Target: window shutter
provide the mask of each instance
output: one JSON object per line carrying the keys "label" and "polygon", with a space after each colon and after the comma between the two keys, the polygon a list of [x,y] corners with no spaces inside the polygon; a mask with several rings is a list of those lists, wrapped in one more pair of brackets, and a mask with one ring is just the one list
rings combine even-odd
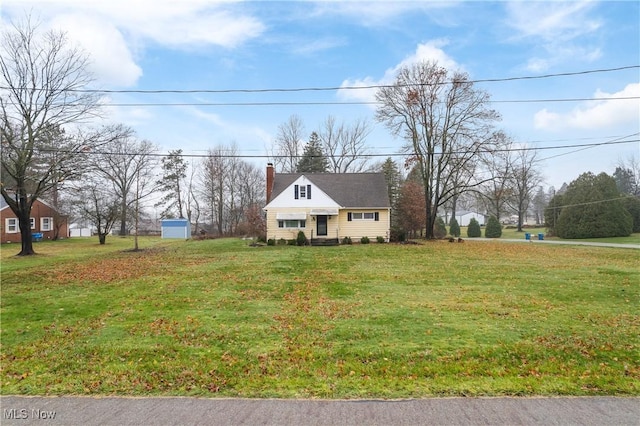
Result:
{"label": "window shutter", "polygon": [[311,199],[311,185],[307,185],[307,195],[306,193],[307,199]]}
{"label": "window shutter", "polygon": [[374,217],[375,215],[375,221],[379,221],[379,212],[375,212]]}
{"label": "window shutter", "polygon": [[299,187],[300,186],[296,185],[294,187],[294,198],[297,199],[299,198]]}
{"label": "window shutter", "polygon": [[348,216],[347,220],[350,221],[352,221],[352,213],[350,212],[348,212]]}

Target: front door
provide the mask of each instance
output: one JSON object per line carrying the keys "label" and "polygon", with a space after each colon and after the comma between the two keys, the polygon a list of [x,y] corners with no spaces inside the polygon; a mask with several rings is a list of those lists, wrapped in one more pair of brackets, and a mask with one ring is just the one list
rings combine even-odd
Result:
{"label": "front door", "polygon": [[317,215],[316,218],[317,228],[316,233],[318,237],[327,236],[327,216],[325,215]]}

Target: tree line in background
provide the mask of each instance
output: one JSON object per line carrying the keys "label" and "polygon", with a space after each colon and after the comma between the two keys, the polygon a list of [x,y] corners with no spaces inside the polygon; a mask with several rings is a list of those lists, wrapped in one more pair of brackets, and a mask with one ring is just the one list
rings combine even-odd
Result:
{"label": "tree line in background", "polygon": [[[33,254],[29,214],[35,199],[47,199],[55,209],[77,219],[84,219],[96,228],[101,244],[114,228],[121,234],[136,234],[161,218],[185,217],[196,231],[216,235],[264,235],[264,170],[239,158],[237,144],[217,145],[201,159],[187,161],[180,149],[162,156],[154,143],[139,138],[132,129],[120,123],[87,130],[81,123],[99,115],[99,98],[94,92],[84,90],[93,82],[87,71],[88,56],[70,46],[63,34],[51,31],[40,34],[30,20],[3,33],[0,61],[1,84],[2,196],[18,218],[22,240],[21,255]],[[353,173],[372,171],[385,173],[391,205],[393,234],[412,237],[439,238],[447,234],[447,224],[452,235],[459,234],[457,211],[468,210],[486,214],[491,224],[514,220],[519,231],[531,215],[537,225],[546,223],[552,233],[565,238],[624,235],[639,230],[639,171],[636,159],[620,164],[612,176],[587,174],[557,191],[544,191],[535,151],[517,142],[494,125],[501,117],[489,107],[490,94],[475,87],[466,74],[448,70],[429,60],[400,68],[394,84],[378,88],[376,120],[405,141],[403,165],[390,158],[373,164],[366,142],[372,126],[364,118],[348,124],[330,116],[311,132],[305,144],[305,125],[296,114],[280,125],[268,155],[279,173]],[[158,214],[148,213],[152,202]]]}

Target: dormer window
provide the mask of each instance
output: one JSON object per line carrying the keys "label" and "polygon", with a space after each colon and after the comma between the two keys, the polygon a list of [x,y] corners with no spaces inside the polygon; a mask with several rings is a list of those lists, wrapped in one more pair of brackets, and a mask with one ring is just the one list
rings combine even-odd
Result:
{"label": "dormer window", "polygon": [[297,199],[311,199],[311,185],[294,185],[294,198]]}

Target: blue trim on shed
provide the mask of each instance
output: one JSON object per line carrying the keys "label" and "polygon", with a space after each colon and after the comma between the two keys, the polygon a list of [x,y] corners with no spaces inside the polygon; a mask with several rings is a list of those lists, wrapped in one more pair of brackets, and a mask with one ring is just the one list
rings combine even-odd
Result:
{"label": "blue trim on shed", "polygon": [[188,239],[190,236],[191,226],[187,219],[165,219],[161,221],[162,231],[162,238],[181,238]]}
{"label": "blue trim on shed", "polygon": [[184,227],[188,226],[188,220],[186,219],[172,219],[170,220],[162,220],[161,225],[162,223],[162,227]]}

